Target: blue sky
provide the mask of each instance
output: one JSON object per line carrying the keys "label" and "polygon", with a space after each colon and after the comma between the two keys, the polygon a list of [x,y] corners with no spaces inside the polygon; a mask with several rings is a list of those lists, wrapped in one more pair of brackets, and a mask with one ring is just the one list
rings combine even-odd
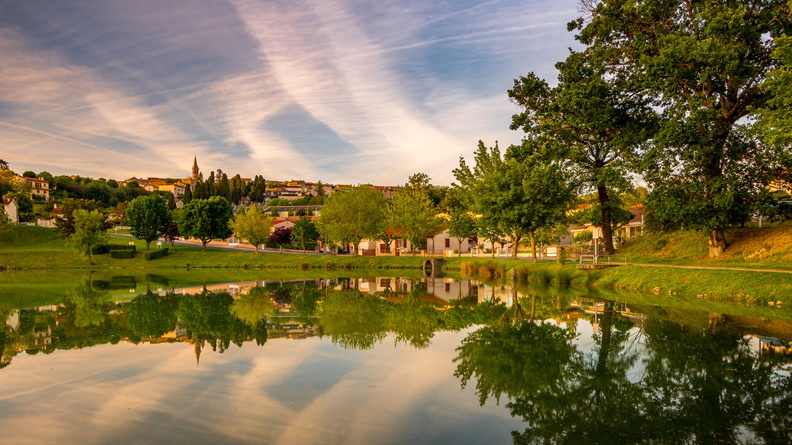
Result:
{"label": "blue sky", "polygon": [[230,174],[279,180],[301,179],[334,183],[402,185],[410,174],[424,171],[438,184],[449,184],[460,155],[470,158],[479,140],[505,147],[520,140],[520,133],[508,130],[511,115],[518,111],[505,95],[514,79],[531,71],[555,83],[555,65],[576,44],[565,24],[578,16],[576,0],[433,1],[293,0],[71,0],[67,2],[0,0],[0,156],[15,170],[123,179],[133,176],[187,177],[195,155],[204,173],[218,168]]}

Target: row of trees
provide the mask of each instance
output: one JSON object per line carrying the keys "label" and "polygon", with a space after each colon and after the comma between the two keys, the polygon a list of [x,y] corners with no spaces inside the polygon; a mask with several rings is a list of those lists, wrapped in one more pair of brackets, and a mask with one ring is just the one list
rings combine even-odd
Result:
{"label": "row of trees", "polygon": [[[266,243],[282,247],[292,245],[304,249],[314,246],[319,236],[318,230],[309,217],[305,216],[296,221],[292,229],[280,227],[272,232],[273,220],[259,206],[241,207],[235,215],[231,203],[223,197],[215,196],[205,199],[195,199],[186,204],[182,209],[171,211],[162,197],[156,194],[137,197],[126,207],[124,222],[129,225],[133,236],[146,242],[146,250],[150,249],[151,242],[163,238],[173,245],[176,238],[181,236],[200,240],[204,251],[208,242],[214,239],[226,239],[233,235],[247,240],[256,247],[258,253],[259,246]],[[57,229],[70,245],[86,256],[91,264],[91,248],[107,242],[106,231],[111,225],[106,214],[101,209],[101,205],[95,201],[81,200],[69,200],[64,208],[64,217],[57,221]]]}
{"label": "row of trees", "polygon": [[[645,179],[650,189],[647,203],[657,227],[698,229],[708,235],[710,256],[717,256],[727,249],[724,229],[744,223],[768,200],[767,186],[772,180],[787,179],[792,171],[790,108],[792,40],[784,36],[792,31],[788,1],[784,0],[709,2],[678,0],[665,2],[607,0],[581,3],[586,16],[568,24],[584,47],[556,65],[560,75],[554,87],[533,73],[517,79],[508,96],[523,111],[513,116],[511,128],[526,133],[522,145],[508,148],[505,156],[480,144],[475,167],[468,167],[463,159],[455,173],[464,202],[485,216],[499,221],[499,229],[515,243],[525,236],[547,227],[570,207],[572,190],[595,192],[604,252],[613,253],[612,229],[619,204],[615,197],[629,189],[636,175]],[[523,200],[518,195],[530,193],[542,197]],[[542,180],[542,172],[554,180]]]}
{"label": "row of trees", "polygon": [[[328,197],[321,211],[321,217],[317,225],[321,237],[325,242],[346,248],[352,246],[353,253],[357,254],[358,246],[363,239],[378,240],[389,246],[396,239],[403,239],[409,241],[413,249],[425,245],[427,236],[443,229],[444,221],[437,216],[441,209],[432,198],[432,190],[438,190],[429,184],[430,178],[424,174],[419,173],[412,176],[408,182],[392,199],[385,198],[380,192],[368,185],[359,185],[339,191]],[[475,231],[470,231],[464,238],[475,235]]]}

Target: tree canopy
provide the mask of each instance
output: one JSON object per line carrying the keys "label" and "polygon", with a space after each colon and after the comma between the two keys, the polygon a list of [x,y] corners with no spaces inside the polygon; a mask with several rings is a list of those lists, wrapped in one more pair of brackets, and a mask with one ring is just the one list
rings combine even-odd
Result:
{"label": "tree canopy", "polygon": [[231,224],[231,228],[236,236],[247,240],[250,244],[254,245],[256,252],[259,252],[259,246],[267,241],[271,231],[273,222],[271,218],[266,215],[260,207],[253,206],[246,208],[240,209]]}
{"label": "tree canopy", "polygon": [[359,185],[337,192],[328,197],[320,213],[320,218],[317,223],[319,232],[326,242],[345,247],[349,245],[353,245],[353,253],[356,254],[360,241],[366,238],[377,239],[384,228],[386,199],[380,192],[367,185]]}
{"label": "tree canopy", "polygon": [[208,199],[195,199],[184,206],[179,214],[179,232],[186,237],[196,238],[200,240],[204,251],[208,242],[213,239],[226,239],[233,233],[228,223],[233,217],[233,211],[229,201],[222,197],[214,196]]}
{"label": "tree canopy", "polygon": [[66,238],[66,243],[77,250],[82,256],[86,256],[90,265],[93,265],[91,255],[91,249],[95,246],[107,242],[107,237],[105,223],[105,215],[97,210],[90,211],[82,209],[78,209],[74,213],[73,233]]}
{"label": "tree canopy", "polygon": [[479,226],[493,232],[487,237],[495,237],[498,232],[504,234],[512,244],[512,257],[516,258],[518,245],[525,235],[531,238],[534,257],[536,261],[535,236],[537,230],[553,225],[564,219],[566,211],[572,203],[575,188],[570,181],[569,175],[558,162],[545,160],[538,155],[526,151],[527,147],[511,147],[509,155],[503,157],[497,145],[489,149],[481,141],[474,157],[475,166],[469,167],[464,159],[460,157],[460,167],[454,170],[460,197],[467,207],[481,215]]}
{"label": "tree canopy", "polygon": [[131,232],[133,236],[146,242],[146,250],[149,250],[151,242],[156,240],[163,234],[171,220],[170,212],[165,201],[157,193],[145,196],[141,196],[136,198],[130,202],[126,209],[126,220],[131,228]]}
{"label": "tree canopy", "polygon": [[395,237],[405,239],[409,241],[413,250],[425,243],[426,236],[440,229],[440,222],[437,218],[437,211],[429,197],[428,191],[418,188],[406,188],[397,193],[387,206],[385,223],[387,229],[392,229]]}
{"label": "tree canopy", "polygon": [[570,28],[579,30],[578,39],[585,45],[594,65],[601,66],[609,78],[622,82],[638,96],[650,100],[650,105],[658,114],[657,130],[648,142],[643,158],[642,170],[651,187],[650,206],[656,215],[683,222],[687,227],[708,233],[710,257],[720,255],[727,247],[723,229],[747,220],[752,205],[760,194],[779,157],[758,141],[751,133],[754,111],[767,105],[770,94],[760,87],[770,71],[780,65],[771,55],[776,47],[773,39],[792,32],[787,0],[770,0],[719,2],[705,2],[689,0],[624,2],[610,0],[587,4],[587,16],[570,24]]}
{"label": "tree canopy", "polygon": [[650,137],[654,124],[653,111],[648,107],[647,100],[633,92],[630,84],[606,73],[602,66],[587,53],[572,52],[565,61],[556,64],[559,73],[557,86],[551,88],[546,81],[531,73],[515,81],[514,88],[507,93],[512,101],[525,110],[513,116],[511,129],[523,129],[532,145],[541,145],[549,157],[569,163],[580,182],[597,193],[599,216],[603,247],[606,253],[613,254],[613,197],[618,191],[629,188],[631,163],[641,146]]}

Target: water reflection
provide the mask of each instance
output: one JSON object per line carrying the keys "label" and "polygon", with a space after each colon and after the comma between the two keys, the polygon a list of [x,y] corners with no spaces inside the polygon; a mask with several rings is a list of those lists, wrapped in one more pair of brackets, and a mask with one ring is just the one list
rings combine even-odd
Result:
{"label": "water reflection", "polygon": [[643,318],[641,329],[617,310],[619,305],[612,302],[595,302],[593,345],[587,348],[575,340],[580,338],[568,324],[552,321],[503,324],[484,327],[465,338],[458,350],[456,375],[464,387],[473,380],[482,405],[490,398],[507,400],[506,406],[513,416],[522,418],[528,426],[523,432],[512,432],[516,444],[551,443],[789,443],[791,439],[789,410],[792,406],[791,360],[788,355],[760,354],[749,347],[749,339],[735,329],[726,316],[711,314],[708,329],[700,330],[658,317]]}
{"label": "water reflection", "polygon": [[481,405],[498,404],[525,424],[511,434],[514,443],[788,443],[792,441],[789,411],[792,407],[791,359],[787,352],[792,324],[781,320],[762,320],[716,313],[702,313],[604,300],[588,291],[564,287],[442,279],[377,278],[258,281],[179,287],[166,277],[154,275],[145,278],[148,291],[129,297],[128,291],[142,284],[130,276],[104,280],[87,279],[70,289],[58,304],[31,308],[0,308],[0,317],[8,321],[0,336],[1,367],[6,369],[21,352],[30,355],[109,344],[183,343],[193,349],[196,361],[209,351],[220,354],[234,347],[262,346],[278,338],[301,339],[323,337],[350,351],[370,351],[385,340],[427,351],[439,332],[468,332],[457,347],[453,373],[463,388],[473,389]]}

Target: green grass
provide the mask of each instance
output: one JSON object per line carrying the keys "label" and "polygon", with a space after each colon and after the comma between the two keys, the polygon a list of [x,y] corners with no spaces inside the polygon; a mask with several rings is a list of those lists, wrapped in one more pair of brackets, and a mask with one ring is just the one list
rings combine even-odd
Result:
{"label": "green grass", "polygon": [[627,256],[630,263],[686,265],[709,267],[792,270],[792,225],[777,225],[768,227],[758,228],[731,229],[726,232],[726,237],[729,247],[722,256],[712,259],[707,259],[707,237],[700,232],[686,231],[679,231],[667,234],[649,234],[630,241],[619,250],[618,254]]}
{"label": "green grass", "polygon": [[342,270],[354,268],[371,269],[399,269],[420,268],[423,259],[419,257],[360,257],[325,255],[295,255],[291,254],[246,252],[208,249],[204,253],[200,246],[185,246],[177,245],[175,251],[171,247],[168,256],[148,262],[144,257],[145,242],[128,238],[110,236],[110,243],[122,245],[132,242],[137,246],[137,253],[133,259],[113,259],[108,255],[92,255],[94,266],[89,267],[87,258],[82,257],[71,248],[51,229],[23,226],[12,226],[11,230],[0,232],[0,265],[9,268],[46,268],[50,269],[65,268],[71,269],[78,268],[104,269],[111,268],[281,268]]}
{"label": "green grass", "polygon": [[[289,279],[351,276],[394,275],[420,277],[423,257],[364,257],[241,252],[210,249],[202,253],[200,246],[178,246],[176,251],[158,260],[146,261],[143,256],[145,242],[135,240],[138,251],[134,259],[113,259],[106,255],[95,255],[95,266],[89,268],[86,259],[79,256],[49,228],[15,226],[0,233],[0,264],[9,268],[48,269],[20,281],[27,283],[51,283],[53,294],[60,292],[64,282],[74,282],[63,278],[77,270],[94,270],[96,274],[127,275],[138,269],[140,274],[155,273],[189,283],[243,281],[249,277],[281,277],[256,279]],[[629,265],[597,271],[577,271],[573,263],[562,266],[548,262],[535,264],[522,260],[453,257],[445,259],[446,270],[452,277],[457,274],[494,280],[511,277],[513,268],[519,281],[564,284],[603,289],[618,289],[650,293],[654,298],[671,297],[766,306],[781,300],[784,311],[792,307],[792,274],[752,271],[655,268]],[[631,263],[638,262],[716,267],[744,267],[792,270],[792,227],[783,226],[761,229],[743,229],[730,232],[731,252],[719,260],[706,260],[706,239],[698,233],[686,232],[658,236],[648,235],[632,242],[621,253],[627,254]],[[15,293],[33,295],[37,290],[35,285],[21,285],[13,270],[0,275],[0,292],[12,285]],[[131,238],[111,237],[112,244],[127,244]],[[766,248],[766,259],[752,253]]]}
{"label": "green grass", "polygon": [[782,273],[750,271],[654,268],[629,265],[601,270],[595,284],[599,288],[613,288],[634,291],[650,292],[656,295],[682,295],[711,300],[729,301],[745,304],[765,304],[780,301],[792,306],[792,274]]}

